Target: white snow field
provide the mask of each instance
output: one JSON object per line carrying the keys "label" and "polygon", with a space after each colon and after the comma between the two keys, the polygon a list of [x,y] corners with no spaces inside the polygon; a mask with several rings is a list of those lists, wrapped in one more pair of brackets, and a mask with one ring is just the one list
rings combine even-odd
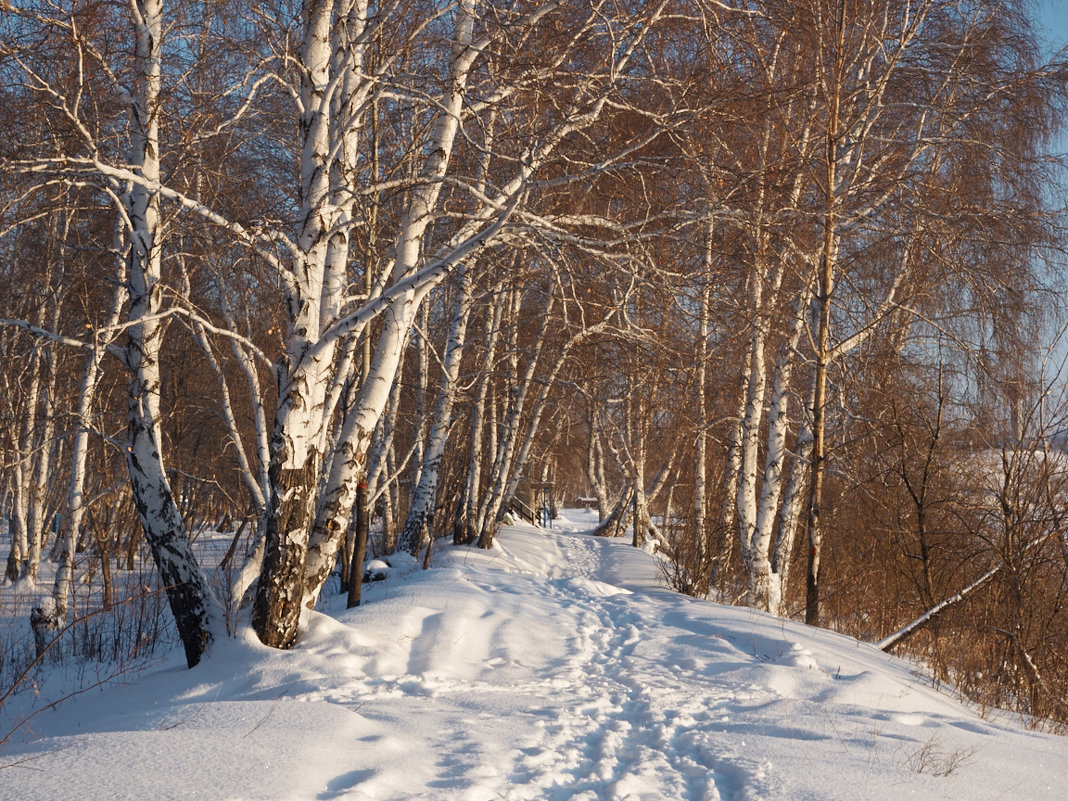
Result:
{"label": "white snow field", "polygon": [[265,799],[383,801],[388,799],[729,800],[1022,799],[1068,800],[1068,739],[1027,730],[1001,716],[979,717],[903,663],[853,639],[750,612],[683,597],[661,588],[654,558],[619,541],[596,539],[580,532],[594,520],[585,512],[572,512],[555,531],[508,526],[494,551],[443,548],[436,569],[396,571],[386,580],[366,587],[363,607],[313,614],[295,650],[283,653],[259,646],[252,637],[220,643],[205,663],[189,672],[178,655],[123,685],[91,690],[34,719],[0,754],[0,798],[39,801],[54,799]]}

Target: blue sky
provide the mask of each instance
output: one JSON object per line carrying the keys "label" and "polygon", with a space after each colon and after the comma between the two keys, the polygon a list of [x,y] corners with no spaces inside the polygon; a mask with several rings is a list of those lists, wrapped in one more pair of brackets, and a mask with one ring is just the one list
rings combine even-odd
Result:
{"label": "blue sky", "polygon": [[[1035,7],[1038,23],[1046,29],[1037,33],[1043,36],[1050,52],[1054,52],[1068,44],[1068,0],[1036,0]],[[1068,360],[1068,342],[1063,340],[1057,345],[1053,363],[1064,365]],[[1068,126],[1062,125],[1061,136],[1052,149],[1056,152],[1068,151]],[[1068,376],[1062,370],[1061,381],[1068,380]],[[1056,324],[1061,321],[1050,321]]]}
{"label": "blue sky", "polygon": [[1046,28],[1046,38],[1054,51],[1068,42],[1068,0],[1037,0],[1036,9],[1039,22]]}
{"label": "blue sky", "polygon": [[[1039,35],[1043,36],[1051,54],[1064,46],[1068,45],[1068,0],[1035,0],[1035,8],[1038,22],[1045,30],[1038,30]],[[1055,151],[1068,151],[1068,126],[1062,124],[1062,130],[1059,139],[1059,145],[1054,146]]]}

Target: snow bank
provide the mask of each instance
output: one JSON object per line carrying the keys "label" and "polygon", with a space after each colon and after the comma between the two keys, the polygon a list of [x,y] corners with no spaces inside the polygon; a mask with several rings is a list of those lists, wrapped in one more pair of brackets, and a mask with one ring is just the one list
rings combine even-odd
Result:
{"label": "snow bank", "polygon": [[175,660],[143,674],[137,682],[84,694],[37,718],[0,756],[0,799],[349,799],[359,801],[394,799],[649,799],[849,799],[1062,799],[1068,797],[1068,740],[980,717],[934,689],[906,665],[851,639],[744,610],[696,601],[659,588],[653,557],[620,543],[578,534],[590,516],[579,511],[550,533],[523,526],[505,529],[495,550],[446,549],[435,570],[394,572],[365,588],[363,607],[313,615],[293,652],[267,650],[250,638],[220,644],[204,665],[187,672]]}

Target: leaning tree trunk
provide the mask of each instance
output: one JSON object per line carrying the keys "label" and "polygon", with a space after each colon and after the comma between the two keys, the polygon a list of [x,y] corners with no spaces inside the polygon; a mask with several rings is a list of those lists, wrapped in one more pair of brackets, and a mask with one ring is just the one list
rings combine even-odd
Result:
{"label": "leaning tree trunk", "polygon": [[626,515],[633,502],[634,496],[634,490],[633,485],[627,485],[620,493],[619,497],[611,510],[592,532],[594,536],[615,537],[623,536],[626,526]]}
{"label": "leaning tree trunk", "polygon": [[[129,371],[129,440],[127,460],[134,502],[168,599],[190,668],[197,664],[213,639],[217,606],[195,557],[179,511],[174,500],[163,463],[159,407],[161,384],[159,357],[163,331],[158,315],[161,250],[159,239],[159,195],[140,183],[133,183],[122,197],[129,226],[126,258],[130,295],[128,342],[125,355]],[[134,19],[137,35],[135,68],[136,82],[131,111],[131,169],[149,185],[158,184],[160,177],[158,118],[161,81],[162,4],[160,0],[135,0]]]}
{"label": "leaning tree trunk", "polygon": [[519,315],[522,293],[517,289],[513,289],[511,307],[511,326],[508,359],[510,390],[504,407],[505,419],[499,429],[497,445],[486,491],[477,515],[478,548],[491,549],[501,515],[509,499],[510,481],[520,445],[520,424],[524,414],[545,343],[554,299],[551,294],[547,297],[538,330],[531,348],[525,370],[519,374]]}

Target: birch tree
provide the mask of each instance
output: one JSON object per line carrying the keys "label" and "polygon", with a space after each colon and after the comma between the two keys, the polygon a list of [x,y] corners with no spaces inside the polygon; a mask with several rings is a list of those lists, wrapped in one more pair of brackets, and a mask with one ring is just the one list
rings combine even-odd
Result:
{"label": "birch tree", "polygon": [[433,526],[434,512],[443,458],[457,392],[457,384],[472,301],[471,277],[462,264],[456,271],[455,297],[452,308],[452,317],[447,338],[438,395],[433,414],[429,416],[431,423],[418,481],[413,492],[411,504],[400,539],[400,547],[417,556]]}
{"label": "birch tree", "polygon": [[[1034,98],[1034,88],[1046,80],[1042,70],[1030,71],[1035,56],[1006,34],[1009,29],[1027,24],[1012,13],[998,14],[996,20],[983,10],[960,16],[954,6],[936,2],[923,3],[908,11],[893,9],[875,12],[840,1],[834,9],[813,8],[822,54],[816,61],[816,89],[824,116],[820,198],[821,235],[816,264],[815,324],[813,334],[811,478],[808,505],[808,556],[806,622],[819,623],[819,579],[822,538],[820,521],[827,454],[828,373],[830,365],[870,336],[874,327],[915,290],[916,250],[922,241],[922,228],[907,226],[894,243],[900,256],[878,293],[852,294],[868,277],[864,255],[873,241],[887,241],[866,222],[874,216],[892,218],[898,208],[923,209],[931,200],[922,194],[979,134],[979,130],[993,123],[985,137],[1004,156],[994,121],[1004,114],[1023,113],[1027,101],[1011,112],[1003,104],[1010,99]],[[996,203],[987,212],[990,225],[1006,211]],[[898,100],[906,95],[914,99],[911,107]],[[1022,151],[1015,149],[1013,158],[1029,159]]]}
{"label": "birch tree", "polygon": [[129,444],[127,455],[133,497],[176,621],[190,667],[196,664],[219,630],[218,605],[194,556],[164,466],[160,424],[160,356],[163,332],[159,286],[162,268],[162,246],[160,226],[160,194],[152,188],[160,185],[160,148],[159,125],[163,35],[163,9],[160,0],[140,0],[130,9],[135,38],[134,90],[130,102],[130,151],[128,162],[132,177],[120,197],[126,232],[125,250],[126,274],[130,284],[127,338],[123,356],[130,373],[129,406]]}

